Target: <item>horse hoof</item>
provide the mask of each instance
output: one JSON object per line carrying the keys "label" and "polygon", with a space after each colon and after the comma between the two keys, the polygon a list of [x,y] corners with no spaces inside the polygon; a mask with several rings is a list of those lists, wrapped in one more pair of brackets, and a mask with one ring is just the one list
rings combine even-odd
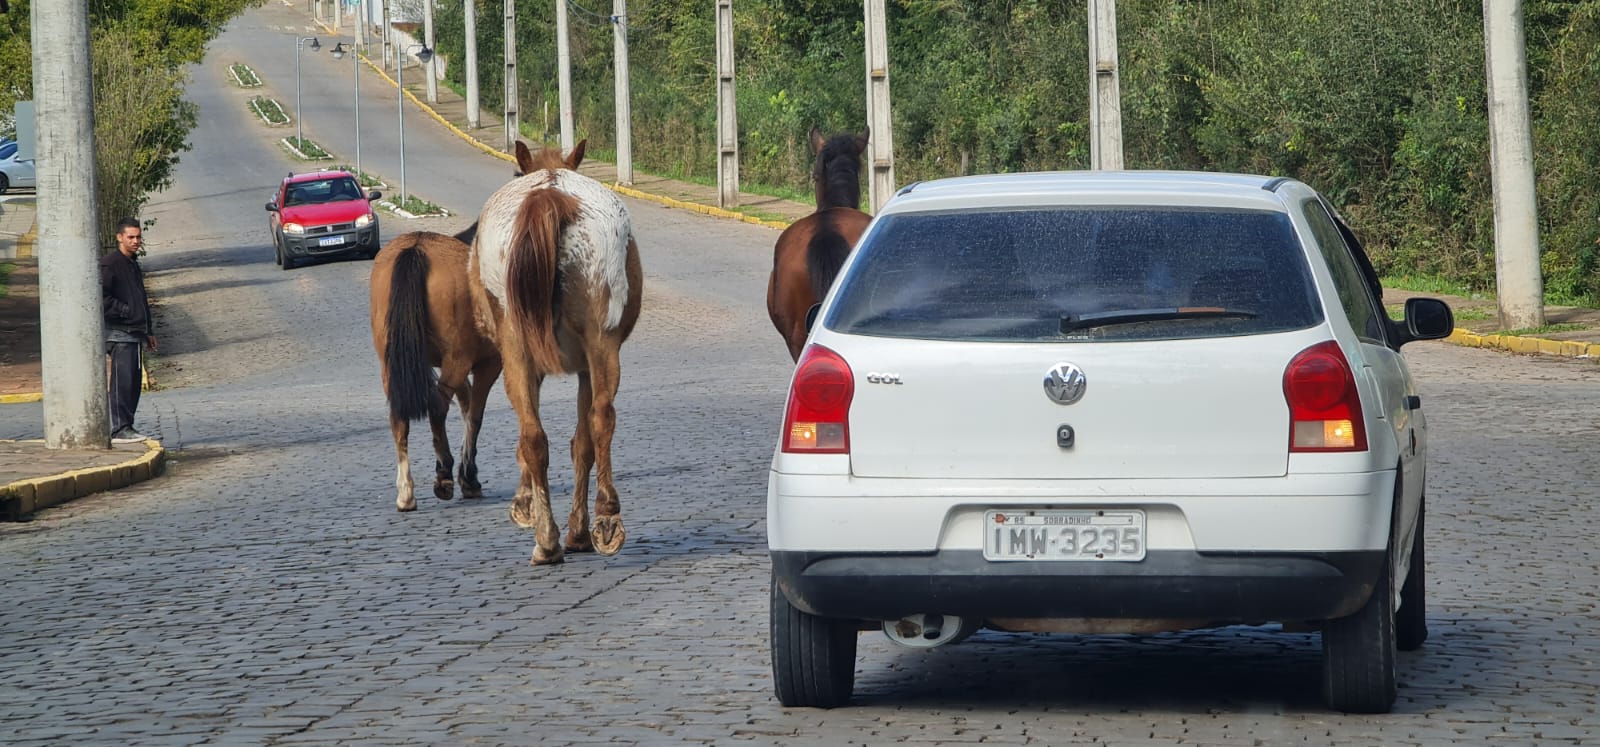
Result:
{"label": "horse hoof", "polygon": [[536,525],[531,503],[531,499],[520,496],[514,499],[510,512],[511,519],[521,528],[534,528]]}
{"label": "horse hoof", "polygon": [[397,501],[397,508],[399,512],[409,512],[417,510],[417,505],[414,499],[409,501]]}
{"label": "horse hoof", "polygon": [[595,539],[594,546],[599,555],[610,556],[617,554],[622,548],[626,537],[626,533],[620,516],[596,516],[593,529]]}
{"label": "horse hoof", "polygon": [[593,540],[588,531],[584,531],[576,533],[569,532],[564,543],[565,551],[572,552],[592,552],[595,548]]}
{"label": "horse hoof", "polygon": [[436,482],[433,492],[436,498],[440,500],[447,501],[452,500],[454,493],[454,482],[449,480],[445,481]]}
{"label": "horse hoof", "polygon": [[482,485],[474,481],[462,481],[462,499],[478,499],[483,497]]}
{"label": "horse hoof", "polygon": [[564,562],[564,557],[562,549],[558,546],[554,550],[547,552],[542,548],[536,546],[531,559],[530,564],[534,566],[549,565],[559,564]]}

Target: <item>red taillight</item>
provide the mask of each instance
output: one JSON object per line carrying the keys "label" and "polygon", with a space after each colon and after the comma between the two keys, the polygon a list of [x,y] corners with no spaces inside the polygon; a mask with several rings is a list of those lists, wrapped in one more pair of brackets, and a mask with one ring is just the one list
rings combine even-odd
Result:
{"label": "red taillight", "polygon": [[782,451],[790,453],[809,453],[816,454],[849,453],[848,412],[853,396],[853,374],[843,358],[833,351],[818,345],[811,345],[806,348],[797,364],[788,400],[782,435]]}
{"label": "red taillight", "polygon": [[1291,417],[1290,452],[1366,451],[1367,444],[1360,400],[1353,373],[1338,343],[1332,340],[1309,347],[1291,361],[1284,374],[1284,391]]}

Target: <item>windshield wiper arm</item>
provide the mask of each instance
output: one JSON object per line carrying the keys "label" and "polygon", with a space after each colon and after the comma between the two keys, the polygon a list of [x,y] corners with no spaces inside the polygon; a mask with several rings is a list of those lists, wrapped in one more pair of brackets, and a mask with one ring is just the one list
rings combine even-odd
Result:
{"label": "windshield wiper arm", "polygon": [[1059,330],[1063,333],[1085,329],[1133,323],[1199,318],[1255,318],[1257,314],[1251,311],[1218,307],[1171,307],[1167,308],[1133,309],[1091,313],[1062,315]]}

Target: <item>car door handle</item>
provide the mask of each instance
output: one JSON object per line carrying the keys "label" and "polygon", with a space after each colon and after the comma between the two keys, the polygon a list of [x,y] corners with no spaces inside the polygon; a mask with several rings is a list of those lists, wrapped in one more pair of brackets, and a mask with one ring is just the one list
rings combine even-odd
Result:
{"label": "car door handle", "polygon": [[1421,408],[1421,398],[1417,395],[1408,395],[1405,400],[1406,406],[1408,410],[1416,410]]}

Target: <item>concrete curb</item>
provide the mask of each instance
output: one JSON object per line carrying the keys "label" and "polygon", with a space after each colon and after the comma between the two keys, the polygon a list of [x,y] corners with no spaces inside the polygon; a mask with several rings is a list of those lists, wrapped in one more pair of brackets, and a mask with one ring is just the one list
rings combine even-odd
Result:
{"label": "concrete curb", "polygon": [[1457,328],[1445,341],[1450,343],[1472,348],[1496,349],[1514,353],[1551,355],[1583,359],[1600,359],[1600,344],[1582,342],[1553,340],[1541,338],[1504,335],[1480,335],[1465,329]]}
{"label": "concrete curb", "polygon": [[[14,521],[43,509],[53,507],[90,494],[121,488],[159,476],[165,471],[166,451],[159,441],[146,440],[146,453],[137,458],[111,466],[80,469],[50,476],[16,481],[0,487],[0,520]],[[28,441],[23,443],[42,443],[42,441]]]}
{"label": "concrete curb", "polygon": [[6,394],[0,395],[0,404],[13,404],[37,402],[42,400],[42,393],[22,393],[18,394]]}

